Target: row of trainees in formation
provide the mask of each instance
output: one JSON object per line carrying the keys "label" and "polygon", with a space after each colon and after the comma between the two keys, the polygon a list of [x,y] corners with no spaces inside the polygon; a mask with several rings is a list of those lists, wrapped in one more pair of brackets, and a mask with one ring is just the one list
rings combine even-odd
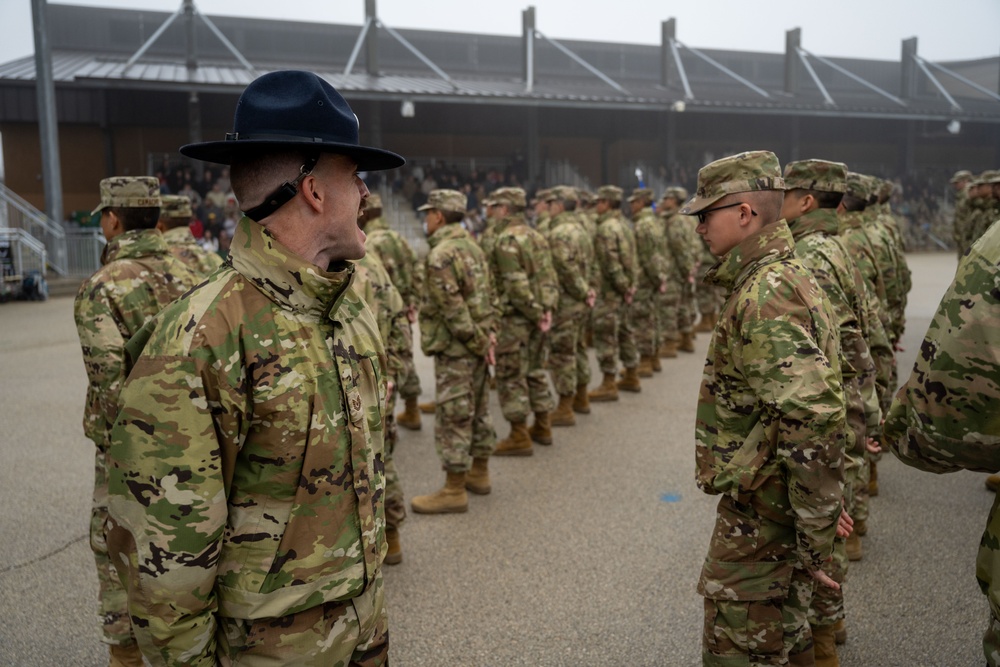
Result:
{"label": "row of trainees in formation", "polygon": [[958,170],[950,180],[955,192],[955,205],[953,221],[953,237],[959,258],[963,257],[971,247],[1000,216],[1000,170],[986,170],[977,175],[967,170]]}
{"label": "row of trainees in formation", "polygon": [[[491,224],[477,242],[460,224],[466,208],[462,193],[437,189],[423,208],[430,251],[419,271],[413,254],[388,226],[357,172],[399,167],[402,157],[358,144],[356,116],[326,81],[307,72],[273,72],[251,83],[241,97],[231,139],[182,147],[186,156],[232,166],[233,187],[245,207],[228,262],[205,278],[184,224],[185,201],[161,201],[155,179],[115,177],[101,183],[101,226],[109,240],[103,268],[82,286],[74,308],[89,379],[84,428],[97,447],[92,543],[98,568],[102,626],[113,664],[135,664],[141,652],[165,664],[305,662],[320,653],[329,664],[385,665],[389,649],[380,565],[402,561],[400,527],[407,513],[392,455],[398,424],[417,429],[419,385],[413,372],[411,323],[419,317],[421,348],[435,364],[435,443],[446,478],[440,490],[411,498],[413,512],[443,514],[468,511],[468,493],[490,493],[489,458],[528,455],[596,403],[641,390],[641,378],[690,345],[695,310],[712,333],[696,423],[697,483],[720,498],[717,523],[697,588],[705,599],[704,663],[729,664],[740,654],[755,664],[837,664],[835,639],[845,633],[842,587],[849,557],[859,557],[881,443],[895,447],[903,414],[911,434],[924,423],[908,411],[882,426],[896,380],[895,361],[910,280],[885,186],[823,159],[792,162],[782,172],[773,153],[755,150],[703,166],[694,198],[672,189],[654,213],[651,193],[640,189],[630,196],[631,223],[620,214],[624,192],[612,184],[598,189],[591,214],[573,188],[555,187],[543,196],[549,216],[527,224],[525,192],[515,188],[495,191],[487,203]],[[499,443],[487,405],[491,364],[509,435]],[[592,339],[603,377],[591,391],[585,340]],[[407,409],[394,418],[395,395],[402,395]],[[917,459],[927,449],[913,446],[901,458]]]}

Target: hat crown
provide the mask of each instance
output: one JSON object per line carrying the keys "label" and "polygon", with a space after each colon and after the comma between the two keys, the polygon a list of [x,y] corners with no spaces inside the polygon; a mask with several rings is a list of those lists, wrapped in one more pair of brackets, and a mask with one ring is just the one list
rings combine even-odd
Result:
{"label": "hat crown", "polygon": [[161,217],[172,218],[189,218],[193,216],[191,201],[188,196],[178,195],[162,195],[161,213]]}
{"label": "hat crown", "polygon": [[522,208],[526,207],[526,193],[522,188],[516,187],[504,187],[496,190],[490,195],[490,199],[496,204],[513,206]]}
{"label": "hat crown", "polygon": [[100,202],[98,206],[91,214],[95,214],[108,207],[125,208],[152,208],[161,206],[161,199],[158,179],[150,176],[114,176],[101,180],[99,188],[100,192]]}
{"label": "hat crown", "polygon": [[623,189],[614,185],[603,185],[598,188],[596,196],[597,199],[604,199],[610,201],[621,202],[623,195]]}
{"label": "hat crown", "polygon": [[435,209],[441,211],[457,212],[464,213],[467,207],[467,197],[464,193],[451,189],[436,189],[429,192],[427,204],[422,209]]}
{"label": "hat crown", "polygon": [[806,190],[845,193],[846,185],[847,167],[844,163],[813,159],[789,162],[785,167],[783,176],[786,190],[802,189]]}

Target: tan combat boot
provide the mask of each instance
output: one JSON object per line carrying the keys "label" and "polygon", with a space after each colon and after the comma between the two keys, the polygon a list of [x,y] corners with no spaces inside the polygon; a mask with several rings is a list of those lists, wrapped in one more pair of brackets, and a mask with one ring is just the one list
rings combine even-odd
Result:
{"label": "tan combat boot", "polygon": [[866,535],[867,531],[867,523],[865,519],[856,519],[853,528],[853,532],[862,537]]}
{"label": "tan combat boot", "polygon": [[436,402],[434,401],[424,403],[420,403],[418,406],[420,412],[426,414],[434,414],[436,410]]}
{"label": "tan combat boot", "polygon": [[138,646],[134,643],[127,645],[110,645],[109,648],[110,657],[109,662],[109,667],[144,667],[144,661]]}
{"label": "tan combat boot", "polygon": [[475,457],[473,461],[470,471],[466,474],[465,485],[466,490],[479,495],[488,495],[491,491],[491,483],[488,468],[488,457]]}
{"label": "tan combat boot", "polygon": [[553,443],[551,427],[550,412],[535,412],[535,420],[529,431],[529,435],[532,440],[543,445],[550,445]]}
{"label": "tan combat boot", "polygon": [[653,376],[652,362],[650,357],[644,355],[641,356],[639,364],[637,368],[637,373],[640,378],[649,378]]}
{"label": "tan combat boot", "polygon": [[579,384],[577,387],[577,391],[573,401],[572,408],[574,412],[581,414],[590,414],[591,411],[587,385],[585,384]]}
{"label": "tan combat boot", "polygon": [[987,489],[995,493],[1000,489],[1000,473],[994,474],[988,476],[985,481],[985,485]]}
{"label": "tan combat boot", "polygon": [[839,660],[837,654],[834,632],[834,625],[831,624],[827,625],[811,625],[814,645],[815,667],[839,667]]}
{"label": "tan combat boot", "polygon": [[641,392],[641,386],[637,368],[633,367],[634,368],[626,368],[623,373],[622,379],[618,381],[616,386],[619,390],[637,393]]}
{"label": "tan combat boot", "polygon": [[551,426],[571,426],[575,425],[574,404],[574,394],[564,395],[559,396],[559,403],[556,409],[551,415]]}
{"label": "tan combat boot", "polygon": [[463,513],[467,511],[468,507],[467,495],[465,486],[466,472],[447,472],[445,486],[437,492],[427,495],[414,497],[411,501],[411,506],[414,512],[425,514],[452,513]]}
{"label": "tan combat boot", "polygon": [[590,401],[597,402],[618,401],[618,388],[615,379],[614,373],[604,373],[604,378],[601,384],[594,390],[588,393],[588,397]]}
{"label": "tan combat boot", "polygon": [[532,441],[525,421],[511,422],[511,431],[509,436],[498,444],[493,456],[529,456],[533,455],[533,450]]}
{"label": "tan combat boot", "polygon": [[869,497],[875,497],[879,495],[879,490],[877,468],[876,462],[873,459],[870,464],[870,478],[868,487]]}
{"label": "tan combat boot", "polygon": [[847,640],[847,633],[846,624],[844,619],[840,619],[834,624],[833,628],[835,643],[839,645],[845,644]]}
{"label": "tan combat boot", "polygon": [[403,555],[401,549],[399,532],[398,528],[386,526],[386,537],[388,548],[387,553],[384,559],[384,563],[388,565],[393,565],[401,563],[403,559]]}
{"label": "tan combat boot", "polygon": [[846,539],[846,551],[849,561],[858,561],[862,559],[863,555],[863,549],[860,537],[856,532],[852,532]]}
{"label": "tan combat boot", "polygon": [[659,350],[659,358],[676,358],[678,355],[678,341],[675,339],[670,339],[663,342]]}
{"label": "tan combat boot", "polygon": [[655,372],[662,372],[662,366],[659,355],[654,355],[650,358],[652,370]]}
{"label": "tan combat boot", "polygon": [[396,418],[397,424],[402,427],[411,430],[421,430],[421,418],[417,403],[417,397],[406,397],[404,411],[398,414]]}
{"label": "tan combat boot", "polygon": [[695,331],[701,333],[706,333],[711,332],[714,330],[717,319],[717,315],[713,312],[711,313],[702,313],[701,318],[698,324],[695,328]]}
{"label": "tan combat boot", "polygon": [[695,352],[694,339],[692,332],[682,332],[680,341],[678,347],[679,351],[691,353]]}

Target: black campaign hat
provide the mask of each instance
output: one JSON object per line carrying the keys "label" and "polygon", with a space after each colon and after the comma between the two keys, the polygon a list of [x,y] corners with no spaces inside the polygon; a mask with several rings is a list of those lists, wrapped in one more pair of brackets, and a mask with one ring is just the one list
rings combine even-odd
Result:
{"label": "black campaign hat", "polygon": [[346,155],[354,159],[360,171],[374,171],[396,168],[406,163],[402,157],[389,151],[359,145],[359,121],[347,102],[333,86],[314,73],[295,70],[283,70],[265,74],[249,84],[239,99],[234,118],[234,132],[226,134],[226,140],[184,145],[180,150],[183,155],[208,162],[230,164],[236,155],[268,149],[297,147]]}

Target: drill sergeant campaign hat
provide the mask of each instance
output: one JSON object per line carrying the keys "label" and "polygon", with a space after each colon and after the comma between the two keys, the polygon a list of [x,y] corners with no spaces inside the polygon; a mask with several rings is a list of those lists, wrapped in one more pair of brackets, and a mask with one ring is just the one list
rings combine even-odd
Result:
{"label": "drill sergeant campaign hat", "polygon": [[160,215],[161,218],[177,219],[193,218],[193,212],[189,196],[175,195],[162,195],[162,201]]}
{"label": "drill sergeant campaign hat", "polygon": [[359,139],[359,120],[346,101],[335,88],[315,73],[297,70],[280,70],[263,75],[251,82],[240,96],[234,116],[233,132],[227,133],[224,141],[204,142],[182,146],[180,152],[185,156],[209,162],[229,164],[240,156],[259,154],[268,150],[297,149],[307,155],[297,177],[284,183],[264,199],[263,204],[243,212],[252,220],[259,221],[269,216],[294,197],[303,178],[312,172],[323,152],[345,155],[355,162],[359,171],[375,171],[395,168],[403,165],[406,161],[396,153],[361,145]]}
{"label": "drill sergeant campaign hat", "polygon": [[505,187],[495,190],[490,196],[490,200],[493,205],[506,205],[511,208],[516,210],[520,210],[525,208],[527,204],[525,191],[521,188],[515,187]]}
{"label": "drill sergeant campaign hat", "polygon": [[632,202],[637,201],[652,202],[654,192],[649,188],[641,187],[633,189],[633,190],[627,201],[631,203]]}
{"label": "drill sergeant campaign hat", "polygon": [[463,193],[450,189],[436,189],[429,193],[427,203],[418,208],[418,211],[425,211],[433,209],[443,212],[449,211],[454,212],[465,213],[467,204],[467,196]]}
{"label": "drill sergeant campaign hat", "polygon": [[843,163],[814,159],[809,159],[787,163],[784,172],[785,190],[792,190],[800,189],[825,192],[844,193],[846,189],[847,166]]}
{"label": "drill sergeant campaign hat", "polygon": [[612,202],[617,203],[621,202],[623,195],[623,191],[620,187],[612,185],[603,185],[598,188],[595,198],[597,200],[603,199]]}
{"label": "drill sergeant campaign hat", "polygon": [[145,208],[160,207],[162,203],[158,178],[147,176],[134,177],[126,176],[115,176],[100,180],[100,204],[91,212],[92,216],[109,207],[124,208]]}
{"label": "drill sergeant campaign hat", "polygon": [[749,151],[717,160],[701,168],[698,174],[698,186],[694,197],[685,203],[679,212],[684,215],[691,215],[702,211],[729,194],[754,191],[784,190],[784,182],[776,155],[769,151]]}

